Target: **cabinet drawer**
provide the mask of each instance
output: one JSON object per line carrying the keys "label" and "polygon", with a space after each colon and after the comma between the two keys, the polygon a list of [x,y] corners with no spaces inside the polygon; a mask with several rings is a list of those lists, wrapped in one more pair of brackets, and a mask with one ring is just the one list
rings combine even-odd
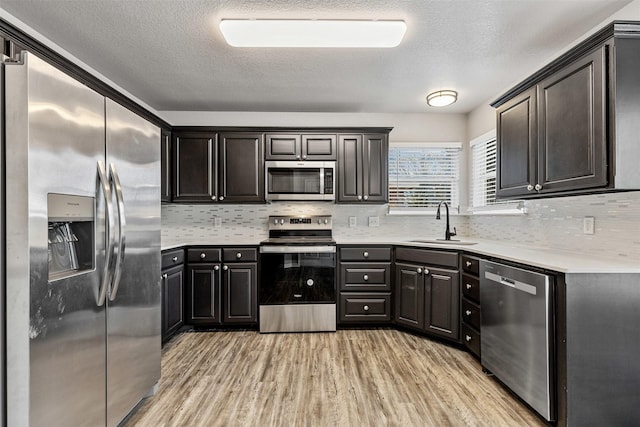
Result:
{"label": "cabinet drawer", "polygon": [[161,268],[164,269],[172,267],[178,265],[183,264],[185,259],[184,249],[176,249],[174,250],[170,250],[162,252],[161,259]]}
{"label": "cabinet drawer", "polygon": [[419,264],[434,266],[441,266],[456,269],[458,268],[458,252],[452,252],[421,249],[402,247],[398,247],[396,250],[396,261],[411,262]]}
{"label": "cabinet drawer", "polygon": [[462,340],[466,347],[473,353],[480,358],[480,341],[481,337],[480,334],[467,325],[463,323],[461,328],[462,332]]}
{"label": "cabinet drawer", "polygon": [[480,306],[464,298],[463,297],[461,306],[462,312],[462,318],[464,322],[472,326],[477,330],[480,330]]}
{"label": "cabinet drawer", "polygon": [[391,263],[340,263],[340,286],[341,290],[356,291],[391,291]]}
{"label": "cabinet drawer", "polygon": [[257,248],[223,248],[223,261],[226,262],[242,261],[243,262],[253,262],[257,261]]}
{"label": "cabinet drawer", "polygon": [[364,247],[352,247],[348,248],[341,248],[340,253],[340,261],[391,261],[391,248],[389,247],[380,248]]}
{"label": "cabinet drawer", "polygon": [[352,293],[340,293],[340,322],[388,322],[391,318],[391,293],[378,293],[374,294]]}
{"label": "cabinet drawer", "polygon": [[187,250],[187,259],[189,263],[200,262],[221,262],[221,250],[218,248],[193,248]]}
{"label": "cabinet drawer", "polygon": [[462,288],[462,292],[464,296],[474,301],[479,303],[479,278],[463,273],[462,276],[462,280],[461,284]]}
{"label": "cabinet drawer", "polygon": [[461,255],[461,263],[463,271],[464,271],[477,276],[479,275],[479,259],[465,255]]}

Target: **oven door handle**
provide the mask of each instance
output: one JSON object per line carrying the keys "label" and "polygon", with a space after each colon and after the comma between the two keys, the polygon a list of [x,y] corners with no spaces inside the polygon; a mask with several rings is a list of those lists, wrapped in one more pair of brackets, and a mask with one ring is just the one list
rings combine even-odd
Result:
{"label": "oven door handle", "polygon": [[336,246],[330,245],[267,245],[265,246],[260,246],[260,253],[336,253]]}

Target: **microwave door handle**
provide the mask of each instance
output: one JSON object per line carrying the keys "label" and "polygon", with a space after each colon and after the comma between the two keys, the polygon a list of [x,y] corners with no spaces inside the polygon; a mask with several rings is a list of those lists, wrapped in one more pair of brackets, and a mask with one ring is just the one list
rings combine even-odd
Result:
{"label": "microwave door handle", "polygon": [[320,187],[319,192],[320,190],[320,195],[324,195],[325,194],[324,190],[325,178],[325,169],[326,168],[322,167],[320,169]]}
{"label": "microwave door handle", "polygon": [[105,167],[102,161],[98,161],[97,165],[99,181],[105,201],[106,231],[105,253],[104,264],[104,269],[100,289],[99,287],[97,306],[102,306],[105,302],[107,290],[112,280],[112,258],[115,247],[115,240],[113,237],[113,231],[115,228],[115,222],[112,198],[112,194],[111,187],[107,178]]}
{"label": "microwave door handle", "polygon": [[110,166],[110,178],[113,184],[117,202],[118,209],[119,235],[118,249],[116,257],[115,268],[112,289],[109,297],[110,301],[114,301],[118,291],[120,282],[125,249],[126,233],[126,222],[124,202],[122,187],[120,183],[119,176],[113,163]]}

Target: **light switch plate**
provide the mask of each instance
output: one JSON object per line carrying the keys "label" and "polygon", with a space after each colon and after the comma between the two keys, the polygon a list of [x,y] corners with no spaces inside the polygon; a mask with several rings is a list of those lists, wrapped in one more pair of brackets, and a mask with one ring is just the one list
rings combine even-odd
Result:
{"label": "light switch plate", "polygon": [[214,220],[214,227],[217,228],[221,228],[222,224],[222,219],[219,217],[215,217]]}
{"label": "light switch plate", "polygon": [[368,218],[368,223],[369,227],[379,227],[380,223],[379,222],[379,217],[377,216],[371,216],[369,217]]}
{"label": "light switch plate", "polygon": [[584,217],[583,220],[583,232],[584,234],[593,235],[595,232],[595,218],[593,217]]}
{"label": "light switch plate", "polygon": [[355,228],[357,225],[357,217],[353,216],[350,216],[349,219],[349,227],[351,228]]}

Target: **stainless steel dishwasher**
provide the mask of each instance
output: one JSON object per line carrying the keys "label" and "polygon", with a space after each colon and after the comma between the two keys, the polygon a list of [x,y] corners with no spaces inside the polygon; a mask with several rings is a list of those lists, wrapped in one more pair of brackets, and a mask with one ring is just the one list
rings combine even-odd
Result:
{"label": "stainless steel dishwasher", "polygon": [[552,276],[488,261],[480,260],[481,344],[481,364],[547,420],[554,421],[556,417],[555,406],[553,299],[555,282]]}

